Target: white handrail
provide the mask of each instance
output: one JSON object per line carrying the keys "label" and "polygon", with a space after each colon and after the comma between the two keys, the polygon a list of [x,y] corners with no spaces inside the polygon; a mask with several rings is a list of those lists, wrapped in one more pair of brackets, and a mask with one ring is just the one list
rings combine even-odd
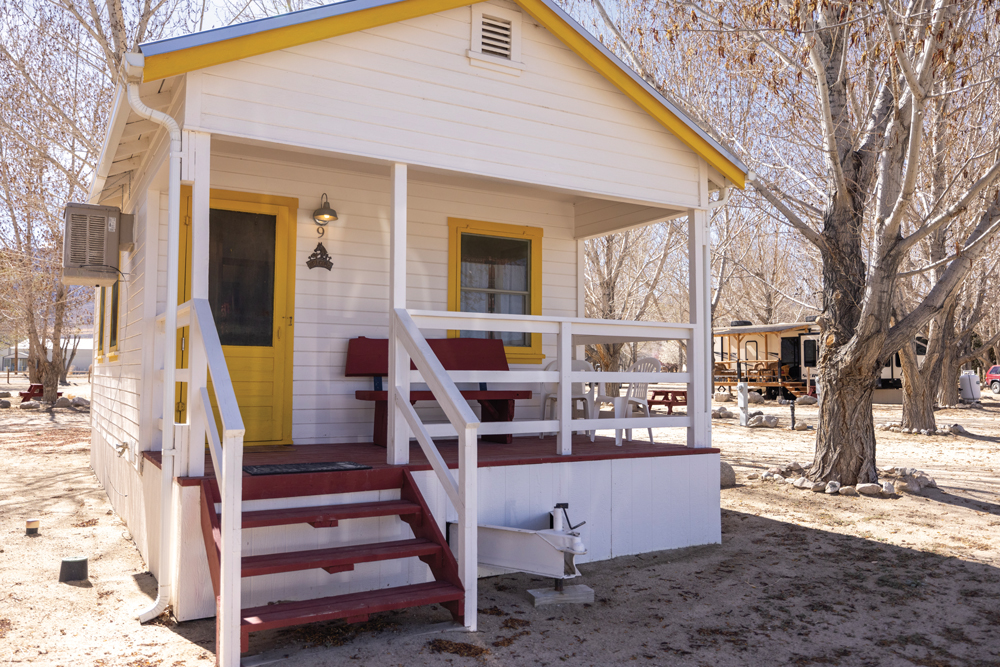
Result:
{"label": "white handrail", "polygon": [[405,309],[396,309],[395,313],[401,342],[417,368],[422,370],[424,378],[439,404],[456,428],[478,428],[479,420],[455,385],[414,322]]}
{"label": "white handrail", "polygon": [[209,302],[205,299],[193,299],[178,307],[178,327],[190,326],[189,346],[192,352],[197,346],[208,368],[207,378],[211,380],[222,428],[221,436],[217,429],[208,386],[189,387],[189,395],[195,399],[193,408],[204,421],[204,433],[191,432],[192,455],[202,455],[198,446],[207,436],[212,463],[221,496],[221,530],[218,623],[218,654],[221,664],[239,665],[241,624],[242,482],[243,442],[245,429]]}
{"label": "white handrail", "polygon": [[395,384],[390,384],[390,420],[399,412],[414,433],[420,446],[453,504],[458,515],[458,563],[459,576],[464,588],[464,624],[471,631],[477,630],[478,535],[477,481],[478,473],[477,430],[480,426],[479,420],[471,409],[418,328],[416,324],[405,309],[395,309],[392,315],[394,321],[390,330],[395,339],[389,342],[390,346],[401,344],[416,366],[449,420],[449,426],[458,437],[458,484],[413,407]]}

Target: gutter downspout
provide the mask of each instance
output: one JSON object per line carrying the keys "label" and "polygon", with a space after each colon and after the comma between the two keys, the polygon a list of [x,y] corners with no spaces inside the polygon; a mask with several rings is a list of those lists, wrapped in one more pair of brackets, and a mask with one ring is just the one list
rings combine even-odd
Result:
{"label": "gutter downspout", "polygon": [[713,210],[721,207],[726,205],[730,198],[731,191],[732,187],[724,187],[722,190],[721,197],[717,200],[709,204],[708,210]]}
{"label": "gutter downspout", "polygon": [[175,449],[174,444],[174,393],[176,361],[176,347],[173,340],[176,335],[177,321],[179,234],[182,140],[180,125],[170,116],[147,106],[140,100],[139,87],[143,77],[144,57],[141,53],[127,53],[124,57],[128,103],[134,113],[167,128],[170,138],[168,200],[168,235],[163,382],[162,455],[159,544],[159,564],[157,597],[152,605],[138,614],[139,621],[144,623],[157,617],[168,607],[172,583],[171,550],[170,539],[174,511],[172,490],[174,474]]}

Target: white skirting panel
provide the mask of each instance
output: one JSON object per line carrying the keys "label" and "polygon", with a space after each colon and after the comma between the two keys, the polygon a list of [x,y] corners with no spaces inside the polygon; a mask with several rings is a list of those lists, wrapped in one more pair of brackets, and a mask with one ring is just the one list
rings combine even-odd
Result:
{"label": "white skirting panel", "polygon": [[[588,522],[579,529],[589,552],[578,563],[606,560],[612,557],[721,542],[719,467],[718,453],[681,456],[573,462],[483,468],[479,470],[479,523],[533,529],[548,528],[548,513],[558,502],[568,502],[572,522]],[[354,572],[333,574],[315,570],[245,578],[242,590],[244,608],[279,600],[306,599],[431,581],[430,569],[415,557],[404,561],[360,564]],[[337,527],[316,529],[305,524],[245,530],[243,556],[413,538],[410,527],[395,517],[347,520]],[[200,528],[200,499],[196,486],[181,489],[183,531],[174,609],[180,621],[214,616],[215,607]],[[397,490],[245,502],[244,511],[399,499]],[[458,519],[433,471],[415,472],[414,477],[443,533],[446,522]]]}

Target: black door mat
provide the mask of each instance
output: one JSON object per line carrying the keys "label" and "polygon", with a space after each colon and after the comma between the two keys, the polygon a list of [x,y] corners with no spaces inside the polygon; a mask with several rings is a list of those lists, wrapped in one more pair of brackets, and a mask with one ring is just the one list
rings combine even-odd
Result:
{"label": "black door mat", "polygon": [[243,471],[251,476],[286,474],[309,473],[366,470],[371,469],[371,466],[350,462],[320,462],[318,463],[294,463],[244,466]]}

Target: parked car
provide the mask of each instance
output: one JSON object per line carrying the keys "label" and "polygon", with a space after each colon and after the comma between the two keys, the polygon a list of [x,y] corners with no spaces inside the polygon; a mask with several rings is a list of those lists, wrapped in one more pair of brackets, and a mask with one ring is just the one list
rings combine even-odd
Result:
{"label": "parked car", "polygon": [[995,365],[990,368],[985,377],[986,383],[994,394],[1000,394],[1000,365]]}

